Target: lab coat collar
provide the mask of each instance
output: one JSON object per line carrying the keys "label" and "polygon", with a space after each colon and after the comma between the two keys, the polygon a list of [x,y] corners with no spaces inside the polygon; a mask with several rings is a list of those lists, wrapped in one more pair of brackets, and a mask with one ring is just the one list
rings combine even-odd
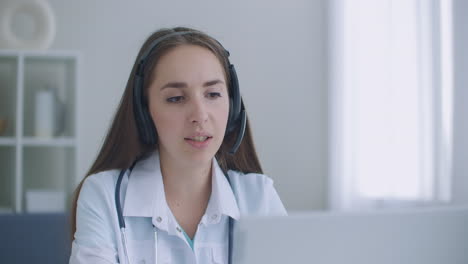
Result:
{"label": "lab coat collar", "polygon": [[155,152],[148,157],[137,162],[132,171],[129,178],[125,197],[123,213],[124,216],[143,217],[151,217],[154,225],[163,230],[173,230],[173,228],[169,229],[169,224],[175,225],[173,219],[170,220],[168,216],[172,215],[166,201],[160,165],[159,154]]}
{"label": "lab coat collar", "polygon": [[240,214],[239,208],[237,204],[235,196],[227,178],[227,177],[223,172],[215,158],[213,158],[212,169],[212,190],[209,202],[207,207],[206,212],[202,218],[201,223],[206,224],[214,224],[218,223],[221,219],[221,215],[229,216],[235,219],[235,220],[239,220]]}
{"label": "lab coat collar", "polygon": [[[125,197],[123,212],[123,216],[148,217],[152,217],[153,224],[159,228],[167,231],[176,230],[177,223],[166,201],[160,165],[159,153],[156,150],[152,155],[147,158],[136,163],[129,179]],[[201,223],[206,224],[215,224],[219,222],[222,215],[227,215],[237,220],[240,218],[240,212],[234,194],[226,177],[220,167],[215,158],[213,158],[212,171],[212,191],[205,214],[201,219]]]}

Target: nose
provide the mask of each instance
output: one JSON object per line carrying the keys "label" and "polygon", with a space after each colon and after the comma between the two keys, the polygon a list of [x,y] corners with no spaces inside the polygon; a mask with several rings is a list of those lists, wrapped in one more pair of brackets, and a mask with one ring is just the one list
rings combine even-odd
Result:
{"label": "nose", "polygon": [[204,124],[208,119],[208,114],[207,107],[204,102],[202,98],[194,98],[192,101],[191,105],[190,114],[190,119],[191,123],[196,124]]}

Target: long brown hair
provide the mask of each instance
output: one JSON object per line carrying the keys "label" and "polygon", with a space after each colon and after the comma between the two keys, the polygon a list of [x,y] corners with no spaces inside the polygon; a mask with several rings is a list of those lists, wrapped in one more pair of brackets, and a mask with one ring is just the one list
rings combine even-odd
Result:
{"label": "long brown hair", "polygon": [[[78,197],[84,180],[91,175],[103,171],[114,169],[120,170],[129,168],[133,162],[149,155],[158,148],[157,143],[153,145],[146,145],[140,141],[136,125],[133,108],[133,100],[134,78],[139,59],[153,41],[173,32],[193,32],[193,34],[176,35],[166,38],[159,42],[149,56],[147,65],[144,71],[144,76],[151,76],[144,79],[143,87],[146,91],[154,78],[154,68],[161,57],[169,51],[181,45],[197,45],[208,49],[219,59],[223,67],[227,83],[230,83],[228,55],[222,46],[213,38],[200,31],[182,27],[177,27],[170,29],[162,29],[152,34],[145,42],[141,48],[134,64],[125,89],[111,126],[96,159],[86,175],[81,181],[73,195],[71,218],[71,226],[72,240],[76,229],[76,214]],[[236,153],[232,155],[228,153],[238,134],[237,130],[225,135],[223,142],[215,156],[223,171],[236,170],[245,173],[263,173],[254,145],[249,123],[247,118],[245,134],[243,140]],[[230,95],[232,87],[228,87]]]}

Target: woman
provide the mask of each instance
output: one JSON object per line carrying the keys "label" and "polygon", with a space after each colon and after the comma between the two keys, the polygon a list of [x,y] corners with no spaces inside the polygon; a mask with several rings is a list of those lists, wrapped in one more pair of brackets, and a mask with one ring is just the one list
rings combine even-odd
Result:
{"label": "woman", "polygon": [[252,137],[239,91],[235,70],[228,60],[229,53],[216,40],[197,30],[177,27],[158,31],[149,37],[141,49],[134,65],[121,102],[99,155],[85,178],[77,189],[74,201],[72,230],[74,238],[70,263],[228,263],[232,236],[232,224],[245,215],[285,215],[286,211],[273,186],[272,180],[263,174],[254,147]]}

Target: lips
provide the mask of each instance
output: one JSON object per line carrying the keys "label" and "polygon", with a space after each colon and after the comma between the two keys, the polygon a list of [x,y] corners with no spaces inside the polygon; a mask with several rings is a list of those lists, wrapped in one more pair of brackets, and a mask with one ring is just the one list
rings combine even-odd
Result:
{"label": "lips", "polygon": [[207,147],[211,141],[212,137],[212,136],[206,134],[198,133],[186,138],[183,139],[193,147],[199,149]]}

